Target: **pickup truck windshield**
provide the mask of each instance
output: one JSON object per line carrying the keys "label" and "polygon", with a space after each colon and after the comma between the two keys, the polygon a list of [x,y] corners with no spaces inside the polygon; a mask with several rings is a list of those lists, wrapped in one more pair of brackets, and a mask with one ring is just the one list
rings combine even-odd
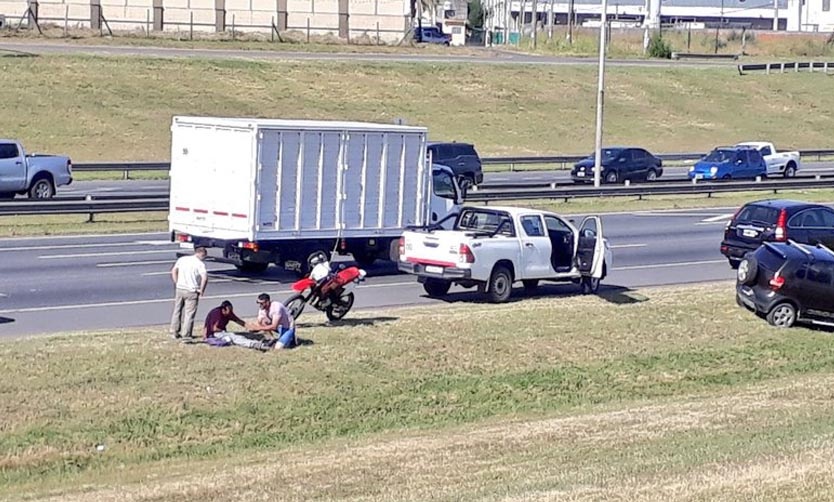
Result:
{"label": "pickup truck windshield", "polygon": [[721,163],[731,161],[736,157],[736,152],[732,150],[714,150],[703,159],[707,162],[712,162]]}
{"label": "pickup truck windshield", "polygon": [[[462,212],[457,225],[459,230],[471,230],[490,233],[494,232],[504,220],[511,220],[508,214],[494,211],[476,210],[467,209]],[[514,235],[512,222],[503,227],[501,234],[510,236]]]}

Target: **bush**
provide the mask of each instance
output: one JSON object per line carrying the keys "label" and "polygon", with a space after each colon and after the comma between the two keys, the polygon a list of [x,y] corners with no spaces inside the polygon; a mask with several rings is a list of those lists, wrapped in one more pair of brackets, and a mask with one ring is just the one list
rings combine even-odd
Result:
{"label": "bush", "polygon": [[657,58],[670,59],[672,51],[671,46],[664,40],[660,34],[653,34],[650,40],[648,50],[648,54],[650,57]]}

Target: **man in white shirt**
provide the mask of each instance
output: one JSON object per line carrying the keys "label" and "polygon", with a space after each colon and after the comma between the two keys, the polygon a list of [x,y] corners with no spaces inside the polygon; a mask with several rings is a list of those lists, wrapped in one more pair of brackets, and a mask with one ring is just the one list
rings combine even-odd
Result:
{"label": "man in white shirt", "polygon": [[170,333],[174,339],[183,338],[189,340],[195,339],[192,332],[198,304],[199,297],[204,294],[207,282],[207,273],[204,261],[208,251],[203,247],[196,247],[194,255],[180,257],[171,270],[171,276],[176,288],[174,307],[170,329]]}

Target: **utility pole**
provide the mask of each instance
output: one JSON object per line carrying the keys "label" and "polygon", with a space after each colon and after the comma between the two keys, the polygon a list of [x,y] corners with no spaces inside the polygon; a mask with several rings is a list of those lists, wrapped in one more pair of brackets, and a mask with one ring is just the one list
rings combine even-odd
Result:
{"label": "utility pole", "polygon": [[532,34],[533,48],[535,50],[537,46],[537,35],[538,13],[538,7],[537,0],[533,0],[532,7],[532,14],[533,30]]}
{"label": "utility pole", "polygon": [[598,83],[598,88],[596,118],[595,156],[594,173],[594,186],[599,188],[600,184],[601,157],[603,122],[604,88],[604,76],[605,60],[606,38],[607,12],[607,0],[602,0],[602,4],[600,29]]}
{"label": "utility pole", "polygon": [[574,14],[574,0],[569,0],[568,13],[568,28],[567,39],[568,43],[572,45],[573,39],[572,37],[573,25],[575,19]]}
{"label": "utility pole", "polygon": [[554,17],[554,6],[555,0],[550,0],[549,6],[548,29],[548,40],[552,40],[553,33]]}
{"label": "utility pole", "polygon": [[778,0],[774,0],[773,6],[774,8],[773,29],[773,31],[778,31],[778,15],[779,11],[778,4]]}

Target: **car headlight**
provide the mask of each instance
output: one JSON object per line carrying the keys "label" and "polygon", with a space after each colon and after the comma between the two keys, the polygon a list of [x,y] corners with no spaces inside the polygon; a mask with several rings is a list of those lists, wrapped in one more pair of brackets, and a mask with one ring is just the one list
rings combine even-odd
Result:
{"label": "car headlight", "polygon": [[714,175],[718,172],[718,167],[716,166],[714,166],[710,168],[710,172],[713,176]]}

